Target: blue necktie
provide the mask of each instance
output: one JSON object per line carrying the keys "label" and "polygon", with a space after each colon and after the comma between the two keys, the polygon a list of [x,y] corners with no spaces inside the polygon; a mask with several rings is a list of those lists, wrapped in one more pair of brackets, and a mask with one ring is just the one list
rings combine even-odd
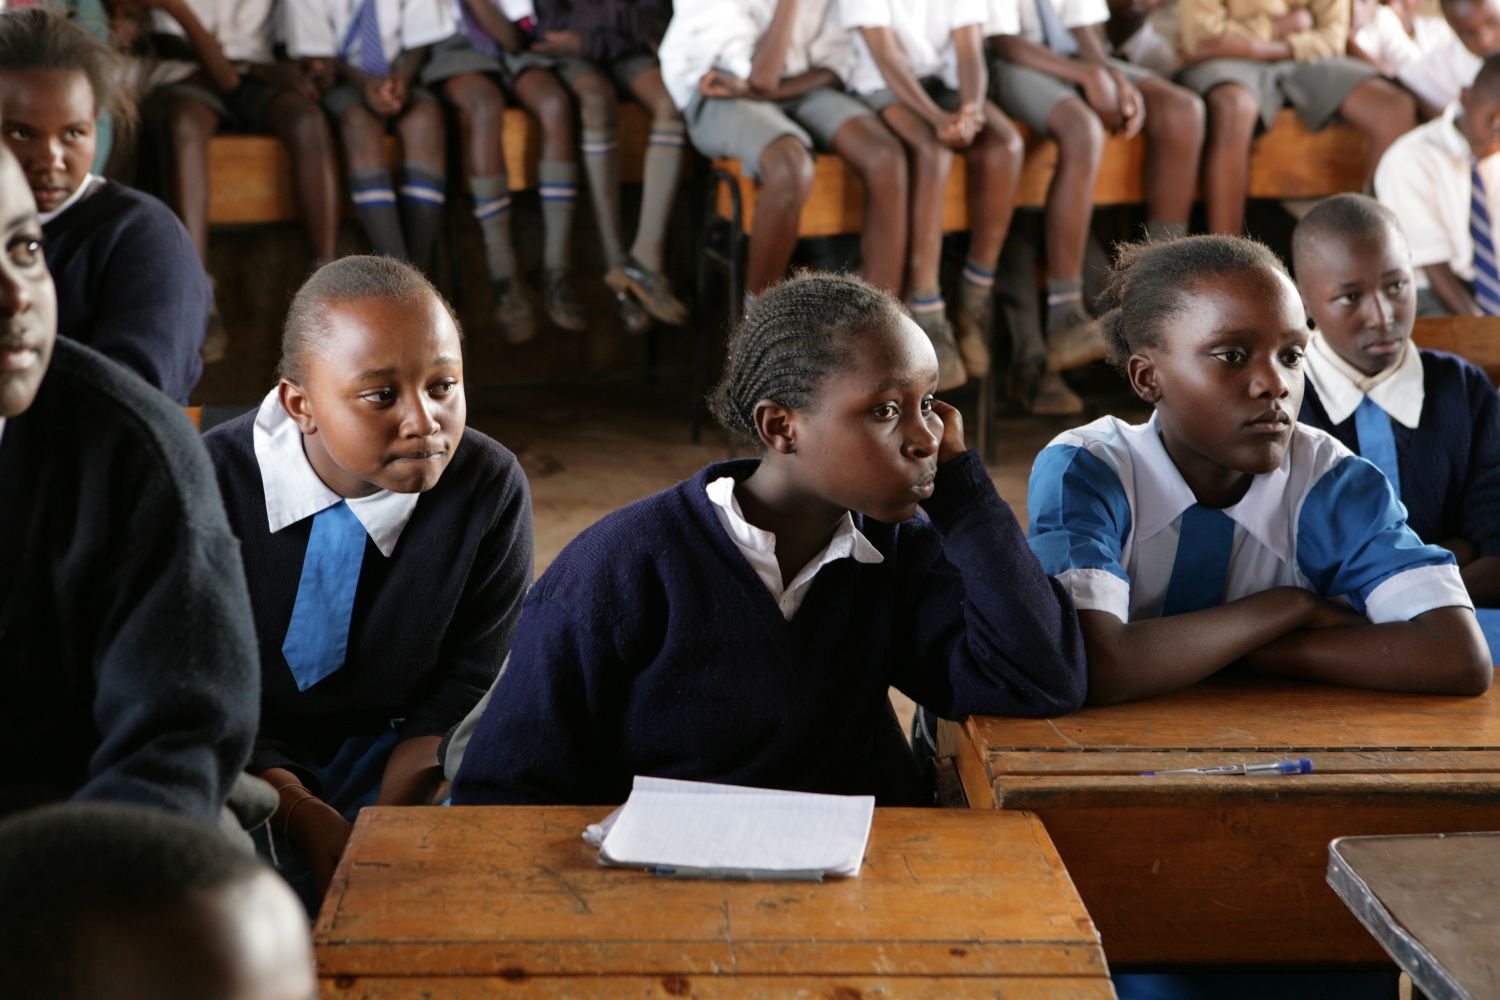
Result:
{"label": "blue necktie", "polygon": [[1064,25],[1054,5],[1052,0],[1034,0],[1042,31],[1044,44],[1056,54],[1064,56],[1075,56],[1078,50],[1077,43],[1071,33]]}
{"label": "blue necktie", "polygon": [[1221,511],[1195,504],[1184,511],[1181,519],[1177,552],[1160,615],[1166,616],[1205,609],[1222,605],[1234,534],[1234,521]]}
{"label": "blue necktie", "polygon": [[470,43],[479,51],[494,58],[499,58],[501,54],[500,46],[480,25],[464,0],[458,0],[458,4],[462,28]]}
{"label": "blue necktie", "polygon": [[1400,496],[1400,481],[1395,440],[1390,417],[1367,395],[1361,401],[1355,412],[1356,428],[1359,454],[1378,467],[1390,482],[1396,493]]}
{"label": "blue necktie", "polygon": [[340,53],[340,58],[373,77],[384,77],[390,74],[390,66],[384,52],[377,7],[377,0],[363,0],[351,23]]}
{"label": "blue necktie", "polygon": [[1470,226],[1474,249],[1474,288],[1475,300],[1486,315],[1500,315],[1500,272],[1497,268],[1492,223],[1490,218],[1485,187],[1476,161],[1471,168],[1471,213]]}
{"label": "blue necktie", "polygon": [[307,689],[340,668],[345,661],[354,599],[365,549],[367,531],[344,501],[314,515],[295,601],[282,650],[300,691]]}

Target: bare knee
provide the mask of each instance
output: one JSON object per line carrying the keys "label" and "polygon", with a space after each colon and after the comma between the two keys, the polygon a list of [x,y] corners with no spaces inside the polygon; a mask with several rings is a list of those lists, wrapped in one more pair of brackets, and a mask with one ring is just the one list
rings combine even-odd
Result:
{"label": "bare knee", "polygon": [[178,148],[203,145],[210,139],[217,127],[217,113],[198,100],[183,97],[172,100],[166,108],[169,136],[174,146]]}
{"label": "bare knee", "polygon": [[359,104],[344,110],[339,119],[340,135],[351,161],[365,166],[382,161],[381,146],[384,136],[384,127],[373,113]]}
{"label": "bare knee", "polygon": [[332,144],[327,119],[320,108],[311,101],[290,92],[284,92],[279,97],[274,118],[278,133],[285,143],[303,155],[325,155],[331,152]]}
{"label": "bare knee", "polygon": [[925,137],[910,147],[910,160],[914,175],[918,178],[927,180],[942,179],[950,172],[953,158],[953,151],[939,142],[935,136]]}
{"label": "bare knee", "polygon": [[411,155],[423,152],[431,154],[440,162],[442,158],[444,141],[442,115],[435,103],[429,100],[421,100],[410,105],[398,122],[398,129],[404,149],[408,151],[408,158],[425,158]]}
{"label": "bare knee", "polygon": [[1148,100],[1147,126],[1152,135],[1171,136],[1202,137],[1205,128],[1206,112],[1204,101],[1192,91],[1179,86],[1168,84],[1151,90]]}
{"label": "bare knee", "polygon": [[554,85],[538,88],[532,95],[528,106],[546,131],[554,131],[560,128],[571,128],[572,110],[571,102],[562,87]]}
{"label": "bare knee", "polygon": [[492,128],[497,125],[504,110],[504,100],[499,88],[477,74],[461,74],[444,82],[444,93],[460,110],[473,126],[479,128]]}
{"label": "bare knee", "polygon": [[581,118],[585,127],[602,129],[618,127],[618,101],[613,88],[603,77],[596,74],[590,74],[574,81],[572,86],[579,102]]}
{"label": "bare knee", "polygon": [[1105,141],[1105,132],[1101,120],[1083,101],[1069,97],[1058,104],[1048,118],[1047,123],[1059,147],[1061,157],[1066,161],[1096,164],[1102,155]]}
{"label": "bare knee", "polygon": [[759,161],[763,182],[766,187],[794,193],[798,204],[805,202],[812,189],[815,171],[813,158],[801,141],[792,136],[783,136],[770,144],[762,153]]}
{"label": "bare knee", "polygon": [[876,181],[886,185],[898,185],[904,192],[907,182],[907,159],[899,140],[882,129],[872,133],[857,157],[851,159],[851,164],[869,189]]}
{"label": "bare knee", "polygon": [[1209,91],[1206,102],[1209,127],[1216,135],[1243,135],[1248,138],[1253,132],[1259,113],[1258,103],[1249,90],[1236,84],[1222,84]]}

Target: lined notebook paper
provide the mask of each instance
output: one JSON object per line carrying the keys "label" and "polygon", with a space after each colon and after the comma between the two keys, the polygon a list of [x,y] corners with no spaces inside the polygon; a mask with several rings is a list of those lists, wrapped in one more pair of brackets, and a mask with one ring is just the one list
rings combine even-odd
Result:
{"label": "lined notebook paper", "polygon": [[874,797],[825,795],[636,776],[629,800],[611,815],[585,832],[585,839],[599,847],[600,864],[646,868],[665,875],[729,878],[817,878],[823,875],[853,877],[861,868],[874,810]]}

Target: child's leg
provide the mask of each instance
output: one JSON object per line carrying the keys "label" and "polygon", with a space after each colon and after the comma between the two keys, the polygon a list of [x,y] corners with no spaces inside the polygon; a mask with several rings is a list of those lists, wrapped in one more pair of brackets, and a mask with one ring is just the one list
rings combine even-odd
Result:
{"label": "child's leg", "polygon": [[1057,103],[1047,117],[1047,129],[1059,146],[1058,159],[1044,208],[1048,303],[1045,333],[1054,370],[1076,367],[1079,360],[1098,353],[1089,346],[1074,343],[1088,337],[1090,320],[1082,304],[1082,275],[1086,243],[1093,210],[1093,193],[1106,136],[1100,119],[1080,97],[1068,96]]}
{"label": "child's leg", "polygon": [[688,319],[687,308],[673,294],[663,275],[665,234],[677,193],[687,154],[686,127],[681,115],[665,88],[659,68],[652,66],[636,74],[629,82],[629,90],[652,114],[652,124],[645,158],[641,205],[635,238],[622,268],[629,279],[629,287],[649,313],[668,325],[680,325]]}
{"label": "child's leg", "polygon": [[970,235],[969,250],[959,285],[959,301],[955,316],[959,347],[969,375],[979,377],[988,373],[990,363],[989,340],[994,278],[1000,251],[1010,227],[1025,149],[1015,125],[992,103],[985,101],[986,126],[965,154],[967,169],[967,200]]}
{"label": "child's leg", "polygon": [[437,237],[441,229],[446,187],[444,163],[445,140],[441,109],[431,97],[414,93],[396,123],[402,147],[403,169],[399,199],[403,228],[413,264],[425,270],[430,266]]}
{"label": "child's leg", "polygon": [[1147,234],[1150,239],[1174,238],[1186,234],[1203,150],[1205,127],[1205,110],[1203,101],[1191,91],[1159,77],[1150,77],[1137,82],[1146,108],[1147,159],[1144,178],[1147,209]]}
{"label": "child's leg", "polygon": [[542,289],[544,306],[550,319],[561,328],[577,332],[587,329],[582,304],[572,277],[572,235],[578,188],[578,149],[573,120],[573,108],[565,87],[553,73],[545,69],[533,68],[521,72],[512,83],[517,99],[539,120],[542,136],[541,160],[538,167],[541,206],[545,235],[543,258]]}
{"label": "child's leg", "polygon": [[375,253],[410,260],[398,212],[396,195],[384,154],[385,124],[362,104],[355,102],[344,108],[338,115],[339,136],[344,148],[351,194],[357,214]]}
{"label": "child's leg", "polygon": [[625,257],[621,238],[620,177],[618,158],[618,102],[613,84],[599,72],[587,72],[567,81],[578,100],[582,131],[580,147],[601,242],[606,269],[618,267]]}
{"label": "child's leg", "polygon": [[170,148],[166,152],[166,196],[169,204],[180,218],[202,260],[207,261],[209,184],[208,177],[208,146],[219,125],[219,113],[188,93],[174,93],[164,98],[164,111]]}
{"label": "child's leg", "polygon": [[267,109],[267,124],[289,149],[293,172],[293,188],[311,254],[318,266],[336,257],[340,205],[336,161],[331,132],[322,110],[311,100],[293,91],[285,90],[272,99]]}
{"label": "child's leg", "polygon": [[500,88],[480,73],[462,73],[442,81],[442,93],[455,107],[459,120],[464,161],[474,202],[473,213],[479,224],[486,252],[486,261],[494,295],[495,318],[507,340],[522,343],[535,335],[535,318],[524,283],[517,280],[517,269],[511,229],[511,195],[503,155],[503,127],[504,101]]}
{"label": "child's leg", "polygon": [[832,138],[832,147],[859,175],[864,183],[866,198],[861,237],[861,259],[864,276],[872,283],[899,296],[906,257],[909,183],[905,153],[898,139],[874,117],[856,117],[841,127]]}
{"label": "child's leg", "polygon": [[939,142],[932,127],[912,110],[898,103],[884,108],[880,113],[882,119],[906,146],[910,164],[911,185],[907,300],[914,319],[933,342],[939,361],[939,388],[953,388],[967,381],[967,374],[947,322],[939,282],[942,230],[942,213],[947,182],[954,153]]}
{"label": "child's leg", "polygon": [[1203,163],[1203,179],[1208,231],[1216,234],[1239,235],[1243,232],[1248,188],[1249,155],[1259,112],[1258,100],[1251,91],[1236,83],[1220,83],[1208,91],[1205,100],[1207,111],[1207,137]]}
{"label": "child's leg", "polygon": [[762,151],[758,164],[761,184],[750,241],[746,273],[746,290],[749,296],[758,296],[769,286],[784,276],[797,243],[801,209],[810,195],[814,176],[813,157],[799,136],[787,134],[775,139]]}
{"label": "child's leg", "polygon": [[1388,80],[1379,77],[1369,79],[1352,90],[1339,108],[1339,114],[1365,134],[1369,141],[1363,186],[1366,191],[1370,190],[1374,171],[1386,149],[1398,138],[1416,126],[1416,100],[1409,92]]}

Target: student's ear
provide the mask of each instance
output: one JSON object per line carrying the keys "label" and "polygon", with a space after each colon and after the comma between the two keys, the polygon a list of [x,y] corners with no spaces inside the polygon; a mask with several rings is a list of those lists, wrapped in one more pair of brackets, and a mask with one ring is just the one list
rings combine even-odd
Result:
{"label": "student's ear", "polygon": [[1154,406],[1162,397],[1157,381],[1154,361],[1146,355],[1135,353],[1127,361],[1127,378],[1132,388],[1142,400]]}
{"label": "student's ear", "polygon": [[304,388],[290,379],[282,378],[278,385],[279,400],[283,408],[305,436],[316,432],[316,422],[311,409],[310,400]]}
{"label": "student's ear", "polygon": [[795,417],[793,411],[786,407],[768,400],[763,400],[755,405],[753,416],[758,435],[763,445],[769,450],[785,454],[793,454],[796,450],[796,440]]}

